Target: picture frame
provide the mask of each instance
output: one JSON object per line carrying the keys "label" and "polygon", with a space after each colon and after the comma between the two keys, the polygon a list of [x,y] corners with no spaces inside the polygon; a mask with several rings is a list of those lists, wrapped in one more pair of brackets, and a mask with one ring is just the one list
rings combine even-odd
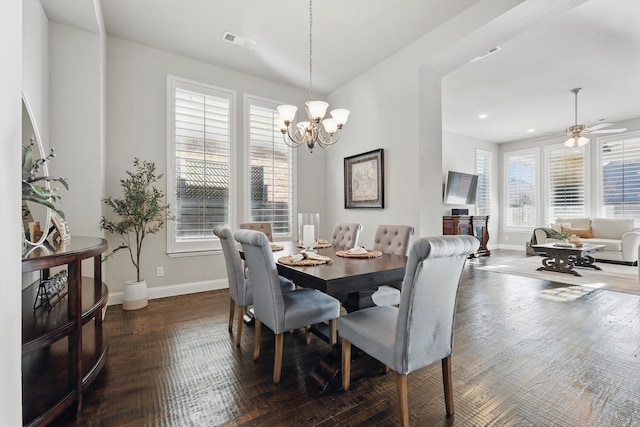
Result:
{"label": "picture frame", "polygon": [[53,240],[57,243],[61,243],[62,242],[67,243],[70,241],[71,237],[68,225],[66,221],[58,214],[52,210],[51,213],[51,219],[53,226],[55,229]]}
{"label": "picture frame", "polygon": [[346,209],[357,208],[384,208],[384,149],[377,149],[371,151],[344,158],[344,196]]}

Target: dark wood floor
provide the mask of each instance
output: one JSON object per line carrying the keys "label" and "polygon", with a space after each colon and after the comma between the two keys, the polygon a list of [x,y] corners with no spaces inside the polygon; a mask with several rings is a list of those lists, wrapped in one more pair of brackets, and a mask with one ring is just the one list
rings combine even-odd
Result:
{"label": "dark wood floor", "polygon": [[[640,426],[640,296],[600,290],[566,303],[540,297],[541,290],[565,285],[478,270],[468,263],[459,295],[453,361],[454,418],[446,419],[439,362],[409,376],[410,424],[419,426]],[[316,337],[307,346],[299,332],[285,337],[282,383],[272,384],[273,334],[263,327],[261,359],[257,364],[252,361],[253,327],[246,327],[240,351],[227,330],[228,292],[216,291],[151,301],[146,309],[124,313],[119,306],[109,307],[105,322],[111,344],[106,367],[85,395],[85,405],[80,419],[61,418],[56,426],[209,426],[219,425],[392,426],[398,422],[395,375],[376,375],[354,383],[349,392],[336,391],[321,396],[305,385],[305,376],[329,347]],[[489,258],[480,259],[480,263],[495,262],[509,252],[497,251]]]}

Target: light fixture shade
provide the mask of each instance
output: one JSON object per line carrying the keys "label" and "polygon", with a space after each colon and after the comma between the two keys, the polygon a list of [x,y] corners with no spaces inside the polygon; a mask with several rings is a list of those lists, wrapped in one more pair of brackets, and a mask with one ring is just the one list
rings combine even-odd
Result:
{"label": "light fixture shade", "polygon": [[589,138],[583,137],[582,136],[577,139],[577,146],[580,147],[581,147],[585,145],[591,140],[587,139]]}
{"label": "light fixture shade", "polygon": [[326,132],[330,134],[332,134],[336,132],[338,128],[337,125],[336,121],[332,118],[328,118],[324,120],[323,119],[322,123]]}
{"label": "light fixture shade", "polygon": [[565,147],[570,148],[574,147],[575,145],[575,139],[572,137],[570,138],[564,142]]}
{"label": "light fixture shade", "polygon": [[280,116],[283,121],[287,121],[291,123],[293,122],[297,111],[297,107],[293,105],[281,105],[277,107],[277,110]]}
{"label": "light fixture shade", "polygon": [[276,124],[280,130],[286,130],[287,126],[285,125],[284,121],[281,116],[277,115],[274,118],[274,120]]}
{"label": "light fixture shade", "polygon": [[335,109],[330,112],[330,113],[334,120],[336,121],[337,125],[344,125],[347,121],[350,111],[346,109]]}
{"label": "light fixture shade", "polygon": [[307,101],[306,104],[307,109],[310,119],[318,120],[322,119],[325,115],[329,104],[323,101]]}

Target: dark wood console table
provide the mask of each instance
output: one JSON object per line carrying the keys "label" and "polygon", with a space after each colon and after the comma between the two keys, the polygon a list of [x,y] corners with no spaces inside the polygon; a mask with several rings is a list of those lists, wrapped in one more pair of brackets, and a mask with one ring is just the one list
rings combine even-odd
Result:
{"label": "dark wood console table", "polygon": [[489,216],[462,216],[443,216],[443,235],[468,235],[476,237],[480,243],[479,249],[470,257],[485,256],[489,256],[491,253],[487,246],[489,238],[488,227]]}
{"label": "dark wood console table", "polygon": [[[30,249],[22,257],[22,273],[40,271],[40,279],[22,291],[22,388],[23,424],[29,426],[47,425],[74,403],[77,415],[81,412],[83,390],[93,381],[105,364],[107,351],[107,340],[102,331],[103,310],[108,300],[108,287],[102,282],[101,255],[107,248],[107,242],[103,238],[74,236],[69,243],[57,245],[48,244]],[[65,266],[68,274],[68,293],[61,302],[50,309],[42,307],[34,311],[34,302],[40,281],[49,278],[51,268]],[[82,277],[82,260],[93,258],[94,278]]]}

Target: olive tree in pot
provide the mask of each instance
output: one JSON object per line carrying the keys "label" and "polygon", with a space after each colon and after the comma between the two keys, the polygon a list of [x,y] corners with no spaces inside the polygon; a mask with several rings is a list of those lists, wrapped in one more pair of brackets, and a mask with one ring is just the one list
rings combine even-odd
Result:
{"label": "olive tree in pot", "polygon": [[144,239],[151,234],[155,234],[163,228],[167,220],[173,219],[169,213],[169,205],[164,203],[164,193],[154,186],[163,174],[157,174],[155,162],[149,162],[135,158],[133,162],[135,170],[126,172],[127,178],[120,180],[123,194],[123,198],[106,197],[103,202],[112,209],[117,219],[108,219],[104,215],[101,219],[100,228],[123,237],[120,245],[107,255],[105,259],[111,257],[120,250],[126,249],[137,272],[136,280],[127,281],[124,288],[123,305],[123,310],[133,310],[145,307],[148,303],[147,285],[145,280],[141,280],[140,273],[140,262]]}

